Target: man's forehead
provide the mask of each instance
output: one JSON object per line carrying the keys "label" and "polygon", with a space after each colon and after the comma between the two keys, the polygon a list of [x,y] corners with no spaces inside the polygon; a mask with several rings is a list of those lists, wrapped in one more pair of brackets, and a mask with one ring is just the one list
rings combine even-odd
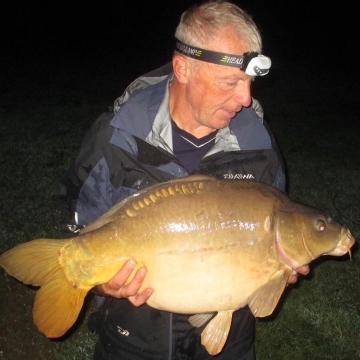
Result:
{"label": "man's forehead", "polygon": [[241,79],[244,80],[254,77],[247,74],[239,68],[205,62],[201,62],[199,66],[203,69],[207,76],[210,76],[213,80],[224,81],[237,81]]}

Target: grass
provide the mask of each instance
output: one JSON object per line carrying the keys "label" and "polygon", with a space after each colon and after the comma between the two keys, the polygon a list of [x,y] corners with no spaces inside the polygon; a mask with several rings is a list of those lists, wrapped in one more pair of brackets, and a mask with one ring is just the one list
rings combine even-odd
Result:
{"label": "grass", "polygon": [[[1,195],[0,210],[0,252],[4,251],[16,244],[40,237],[56,238],[60,236],[60,224],[67,219],[67,211],[62,204],[52,197],[57,182],[76,154],[85,132],[96,117],[108,107],[131,78],[128,72],[115,63],[99,68],[95,61],[86,68],[77,63],[67,63],[51,69],[34,64],[25,69],[8,64],[10,69],[0,80],[0,133],[1,147],[0,174]],[[337,81],[334,87],[334,77],[321,77],[297,64],[291,67],[274,68],[267,78],[256,80],[254,94],[263,104],[267,118],[283,151],[289,177],[289,194],[295,200],[326,210],[336,219],[349,227],[356,238],[360,238],[360,153],[358,149],[359,125],[355,123],[356,84]],[[360,279],[359,252],[355,247],[352,260],[327,258],[316,261],[312,266],[311,276],[303,277],[295,286],[289,286],[274,314],[269,318],[257,320],[256,351],[258,360],[347,359],[360,359]],[[67,337],[57,340],[49,340],[39,333],[32,322],[31,311],[36,290],[18,282],[0,270],[0,359],[91,360],[96,337],[87,331],[86,318],[94,308],[90,298],[79,321]],[[350,84],[353,91],[344,92]]]}

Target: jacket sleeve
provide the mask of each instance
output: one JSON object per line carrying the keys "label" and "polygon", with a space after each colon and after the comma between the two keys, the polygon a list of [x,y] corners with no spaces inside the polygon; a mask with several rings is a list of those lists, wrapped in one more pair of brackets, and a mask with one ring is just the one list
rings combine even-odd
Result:
{"label": "jacket sleeve", "polygon": [[276,174],[273,178],[273,181],[271,185],[272,185],[285,192],[286,192],[286,170],[284,160],[276,140],[274,135],[269,127],[267,122],[265,121],[264,120],[264,125],[268,132],[271,139],[272,147],[273,152],[274,152],[277,159],[277,169]]}
{"label": "jacket sleeve", "polygon": [[272,177],[274,178],[270,184],[278,188],[283,191],[286,191],[286,173],[284,160],[274,135],[271,130],[268,124],[264,119],[264,111],[259,101],[254,98],[253,97],[251,106],[259,118],[262,122],[270,137],[272,148],[277,158],[277,168],[276,175]]}
{"label": "jacket sleeve", "polygon": [[72,215],[71,225],[85,225],[94,220],[112,206],[112,194],[109,170],[105,158],[106,148],[110,146],[109,141],[113,131],[113,127],[109,124],[114,115],[111,111],[102,114],[94,123],[90,129],[86,134],[81,146],[79,153],[60,181],[55,191],[55,195],[66,202]]}

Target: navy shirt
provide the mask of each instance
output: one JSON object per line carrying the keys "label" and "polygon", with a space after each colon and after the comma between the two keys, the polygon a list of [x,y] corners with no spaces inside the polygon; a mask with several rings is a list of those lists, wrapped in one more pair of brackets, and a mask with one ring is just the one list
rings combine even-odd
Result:
{"label": "navy shirt", "polygon": [[212,147],[214,144],[217,131],[211,133],[201,138],[197,138],[191,134],[179,128],[176,123],[172,120],[173,147],[173,151],[175,155],[179,160],[184,167],[190,175],[197,167],[197,166],[205,155]]}

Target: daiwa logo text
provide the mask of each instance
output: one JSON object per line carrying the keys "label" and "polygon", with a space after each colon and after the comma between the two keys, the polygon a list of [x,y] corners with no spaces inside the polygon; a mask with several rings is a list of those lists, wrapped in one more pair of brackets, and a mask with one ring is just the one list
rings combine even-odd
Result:
{"label": "daiwa logo text", "polygon": [[223,178],[227,180],[232,179],[240,179],[240,180],[244,179],[248,180],[255,179],[255,177],[251,174],[223,174]]}
{"label": "daiwa logo text", "polygon": [[124,329],[119,326],[117,326],[117,332],[122,335],[125,336],[129,336],[130,332],[129,334],[129,331]]}

